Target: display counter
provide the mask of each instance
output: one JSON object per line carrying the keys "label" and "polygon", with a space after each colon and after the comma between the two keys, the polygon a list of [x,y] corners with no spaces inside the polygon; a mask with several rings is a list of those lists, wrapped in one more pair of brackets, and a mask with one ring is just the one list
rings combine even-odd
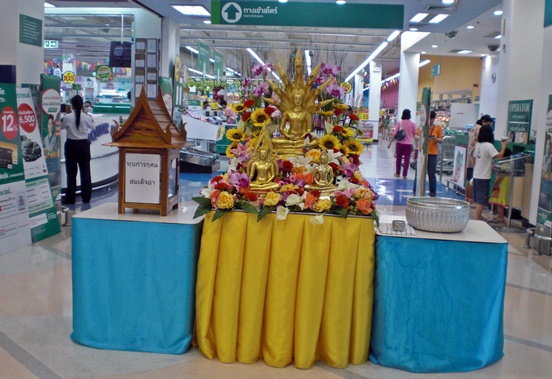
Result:
{"label": "display counter", "polygon": [[374,261],[374,228],[372,219],[352,217],[345,219],[325,215],[323,225],[311,223],[312,215],[289,214],[284,221],[276,220],[276,214],[270,214],[257,223],[257,216],[241,212],[230,212],[212,223],[213,212],[206,215],[203,228],[196,291],[196,333],[198,346],[202,354],[211,359],[217,358],[222,362],[254,363],[261,357],[269,366],[284,367],[292,363],[299,368],[311,368],[319,358],[332,367],[345,368],[349,363],[363,364],[368,358],[372,313]]}
{"label": "display counter", "polygon": [[73,331],[71,338],[77,343],[94,348],[176,354],[184,353],[190,348],[193,334],[196,269],[202,220],[192,218],[196,205],[190,202],[183,205],[165,217],[154,214],[136,213],[130,210],[123,214],[118,214],[117,203],[107,203],[73,216],[72,241],[73,317]]}
{"label": "display counter", "polygon": [[446,234],[415,231],[416,236],[376,236],[376,263],[373,324],[370,361],[389,367],[415,372],[458,372],[476,370],[499,360],[503,355],[503,315],[507,262],[507,242],[485,222],[470,220],[463,232]]}

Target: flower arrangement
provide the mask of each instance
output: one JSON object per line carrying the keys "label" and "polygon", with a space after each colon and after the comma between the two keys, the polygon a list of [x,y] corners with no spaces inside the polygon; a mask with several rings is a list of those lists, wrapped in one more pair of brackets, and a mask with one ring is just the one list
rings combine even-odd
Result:
{"label": "flower arrangement", "polygon": [[333,170],[336,181],[336,188],[330,193],[323,193],[317,190],[308,190],[305,186],[314,184],[314,170],[323,152],[321,149],[312,149],[304,156],[293,156],[277,159],[279,173],[274,180],[278,185],[278,189],[258,194],[249,190],[250,179],[246,172],[247,164],[250,159],[251,150],[255,143],[254,138],[242,144],[237,144],[233,149],[228,171],[211,179],[206,187],[200,192],[202,196],[193,198],[199,205],[194,218],[214,210],[213,222],[230,211],[238,209],[257,215],[259,221],[272,211],[276,211],[278,220],[284,220],[290,212],[313,212],[319,214],[311,219],[314,223],[323,223],[323,214],[336,214],[346,218],[350,215],[370,216],[378,220],[375,201],[379,198],[372,187],[360,174],[358,160],[347,158],[337,149],[328,150],[329,165]]}

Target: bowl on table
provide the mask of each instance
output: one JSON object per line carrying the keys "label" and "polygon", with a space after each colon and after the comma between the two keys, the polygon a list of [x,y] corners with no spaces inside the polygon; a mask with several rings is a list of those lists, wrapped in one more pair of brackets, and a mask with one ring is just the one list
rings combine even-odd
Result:
{"label": "bowl on table", "polygon": [[415,229],[432,232],[442,232],[449,233],[460,232],[468,225],[470,206],[468,202],[448,198],[434,197],[412,197],[407,200],[406,211],[406,216],[408,224]]}

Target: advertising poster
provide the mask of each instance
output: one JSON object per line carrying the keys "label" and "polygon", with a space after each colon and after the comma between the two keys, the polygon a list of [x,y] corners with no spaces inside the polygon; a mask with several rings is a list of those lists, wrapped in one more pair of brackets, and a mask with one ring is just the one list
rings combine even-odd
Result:
{"label": "advertising poster", "polygon": [[455,146],[452,182],[461,187],[464,188],[465,174],[466,152],[466,148],[461,146]]}
{"label": "advertising poster", "polygon": [[552,221],[552,217],[551,213],[552,209],[551,202],[552,204],[552,95],[549,95],[549,102],[547,110],[545,143],[544,154],[541,177],[541,182],[538,205],[537,223],[544,224],[548,221],[548,225]]}
{"label": "advertising poster", "polygon": [[160,76],[158,80],[159,80],[159,84],[164,103],[168,111],[172,118],[173,106],[173,89],[172,82],[171,78],[165,77]]}
{"label": "advertising poster", "polygon": [[50,184],[52,197],[54,201],[61,197],[61,165],[60,158],[61,147],[59,122],[60,118],[60,87],[61,81],[57,76],[51,75],[41,75],[41,100],[40,98],[41,112],[40,119],[44,146],[44,152],[48,173],[48,177]]}
{"label": "advertising poster", "polygon": [[31,243],[31,237],[28,214],[23,161],[20,145],[20,133],[17,114],[16,90],[15,85],[16,81],[15,66],[5,65],[0,65],[0,253],[7,252]]}
{"label": "advertising poster", "polygon": [[29,88],[16,88],[18,116],[20,131],[20,144],[22,155],[25,175],[27,202],[32,241],[37,242],[60,232],[60,227],[48,179],[48,172],[41,142],[41,136],[35,104]]}

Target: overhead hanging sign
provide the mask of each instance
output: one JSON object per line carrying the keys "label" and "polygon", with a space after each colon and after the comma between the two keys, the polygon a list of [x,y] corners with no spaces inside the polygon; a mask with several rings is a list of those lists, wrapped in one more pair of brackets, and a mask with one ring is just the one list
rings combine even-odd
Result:
{"label": "overhead hanging sign", "polygon": [[224,63],[224,55],[218,51],[216,49],[214,52],[214,75],[218,78],[224,75],[225,74]]}
{"label": "overhead hanging sign", "polygon": [[342,6],[334,3],[300,2],[277,3],[272,1],[239,1],[211,0],[211,24],[258,25],[291,26],[356,28],[403,29],[404,25],[404,5],[372,4],[349,4]]}
{"label": "overhead hanging sign", "polygon": [[200,41],[198,41],[197,49],[198,51],[198,70],[205,74],[209,72],[210,70],[210,56],[211,54],[209,46],[205,44]]}

